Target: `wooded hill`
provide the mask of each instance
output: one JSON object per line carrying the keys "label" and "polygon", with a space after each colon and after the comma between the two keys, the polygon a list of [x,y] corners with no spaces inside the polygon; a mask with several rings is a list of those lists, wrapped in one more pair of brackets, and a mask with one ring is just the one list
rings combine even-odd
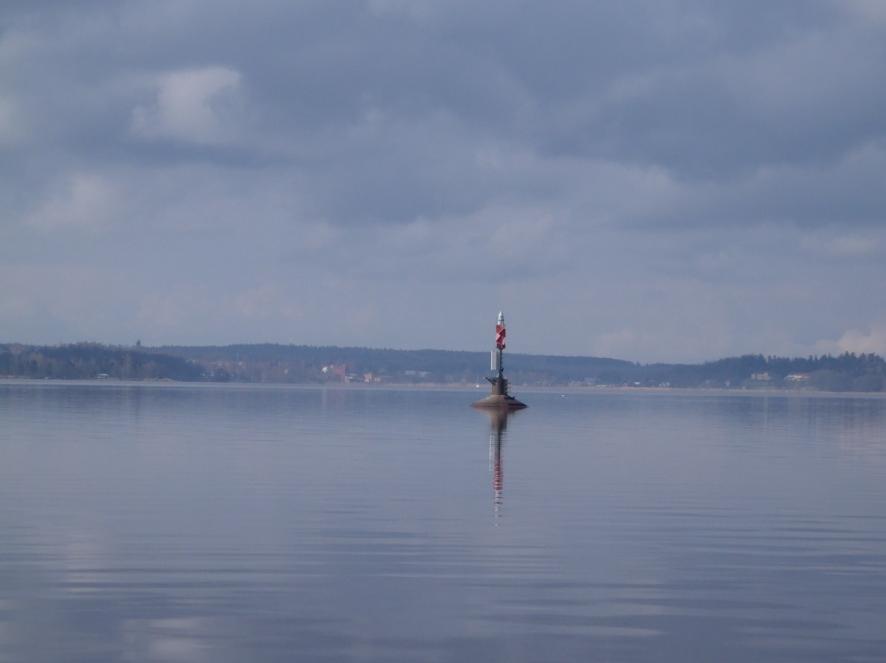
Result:
{"label": "wooded hill", "polygon": [[[366,382],[371,383],[480,383],[488,372],[489,353],[433,350],[402,350],[347,347],[258,344],[203,346],[124,347],[87,343],[54,346],[0,345],[0,376],[38,378],[77,379],[98,378],[300,383]],[[749,355],[696,364],[641,364],[610,358],[509,354],[505,355],[505,371],[514,384],[535,385],[595,385],[661,387],[777,388],[847,391],[882,391],[886,385],[886,362],[876,354],[849,354],[795,358]]]}

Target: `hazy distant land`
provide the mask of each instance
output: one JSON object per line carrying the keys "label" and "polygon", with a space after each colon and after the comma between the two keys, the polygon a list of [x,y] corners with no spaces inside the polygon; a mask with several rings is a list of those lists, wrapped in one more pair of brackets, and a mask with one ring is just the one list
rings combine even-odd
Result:
{"label": "hazy distant land", "polygon": [[[93,343],[41,346],[10,343],[0,345],[0,377],[67,379],[167,379],[185,381],[280,383],[462,384],[483,382],[490,358],[486,352],[375,349],[350,347],[256,344],[217,346],[112,346]],[[883,391],[886,386],[886,361],[876,354],[841,354],[796,358],[748,355],[695,364],[641,364],[612,358],[506,354],[506,371],[512,382],[519,385],[625,386],[671,388],[694,387],[744,389],[753,388],[846,391]]]}

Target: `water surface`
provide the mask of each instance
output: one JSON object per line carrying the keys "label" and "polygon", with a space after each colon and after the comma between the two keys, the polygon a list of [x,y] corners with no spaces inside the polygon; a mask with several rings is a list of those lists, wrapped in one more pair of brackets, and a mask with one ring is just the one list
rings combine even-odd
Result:
{"label": "water surface", "polygon": [[0,661],[418,661],[886,661],[886,401],[877,398],[575,392],[519,394],[531,407],[501,423],[469,408],[474,392],[10,381],[0,386]]}

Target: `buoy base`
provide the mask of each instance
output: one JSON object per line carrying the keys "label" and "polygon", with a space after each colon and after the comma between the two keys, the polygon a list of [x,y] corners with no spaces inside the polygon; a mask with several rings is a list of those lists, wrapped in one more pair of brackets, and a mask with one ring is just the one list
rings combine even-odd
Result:
{"label": "buoy base", "polygon": [[492,394],[471,404],[475,408],[486,409],[505,410],[509,411],[513,410],[524,409],[527,405],[513,397],[505,394]]}

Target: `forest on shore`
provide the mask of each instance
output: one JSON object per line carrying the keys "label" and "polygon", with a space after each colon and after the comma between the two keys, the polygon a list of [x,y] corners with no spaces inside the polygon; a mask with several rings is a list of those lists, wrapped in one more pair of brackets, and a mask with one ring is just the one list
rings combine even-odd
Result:
{"label": "forest on shore", "polygon": [[[110,379],[271,383],[480,384],[488,373],[489,355],[484,352],[429,350],[403,350],[348,347],[267,344],[249,344],[218,346],[116,346],[93,343],[44,345],[0,344],[0,377],[47,379]],[[696,364],[643,364],[617,359],[593,357],[516,354],[505,355],[505,370],[513,384],[548,386],[618,386],[678,388],[784,389],[873,392],[886,390],[886,362],[879,355],[850,353],[793,358],[757,355],[745,355]]]}

